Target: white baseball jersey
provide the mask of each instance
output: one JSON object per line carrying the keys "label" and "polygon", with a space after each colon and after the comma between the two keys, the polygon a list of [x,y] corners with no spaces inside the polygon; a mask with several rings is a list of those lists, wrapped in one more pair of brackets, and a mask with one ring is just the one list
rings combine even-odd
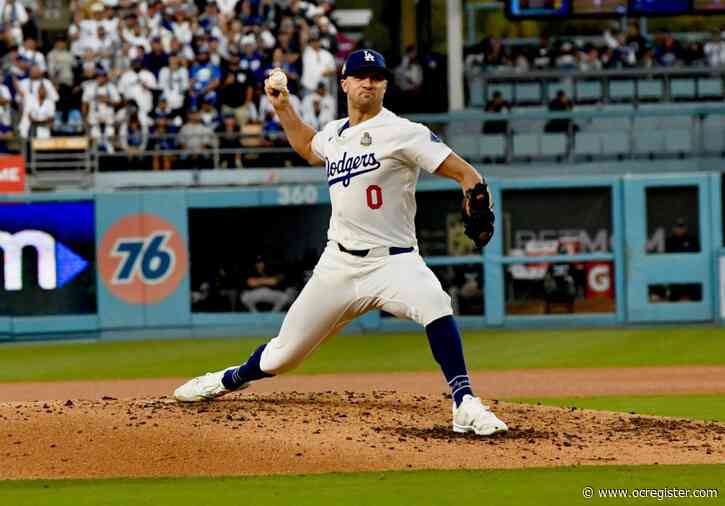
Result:
{"label": "white baseball jersey", "polygon": [[358,250],[386,246],[408,247],[417,245],[414,221],[416,210],[415,189],[421,168],[432,174],[450,154],[452,150],[425,126],[400,117],[385,108],[374,117],[351,127],[347,118],[333,121],[315,135],[312,142],[312,150],[325,164],[332,207],[328,238],[349,249]]}

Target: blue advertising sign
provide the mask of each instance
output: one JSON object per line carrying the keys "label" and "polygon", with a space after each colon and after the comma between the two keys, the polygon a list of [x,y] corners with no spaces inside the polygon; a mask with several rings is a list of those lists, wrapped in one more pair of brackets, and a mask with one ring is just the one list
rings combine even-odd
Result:
{"label": "blue advertising sign", "polygon": [[0,307],[0,316],[16,316],[87,314],[96,312],[95,281],[95,238],[94,205],[92,201],[73,202],[11,203],[0,204]]}

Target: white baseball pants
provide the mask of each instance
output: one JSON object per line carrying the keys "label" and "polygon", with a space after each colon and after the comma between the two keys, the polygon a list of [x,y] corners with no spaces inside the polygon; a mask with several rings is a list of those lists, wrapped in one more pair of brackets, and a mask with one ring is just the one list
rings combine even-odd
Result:
{"label": "white baseball pants", "polygon": [[359,257],[340,251],[336,242],[330,241],[317,264],[312,276],[288,311],[277,337],[273,338],[261,354],[260,367],[262,371],[272,374],[280,374],[295,368],[326,339],[342,330],[344,326],[355,318],[373,309],[380,309],[402,318],[413,320],[424,326],[439,318],[452,314],[451,300],[432,271],[427,267],[417,251],[393,255],[388,254],[387,248],[375,248],[365,257]]}

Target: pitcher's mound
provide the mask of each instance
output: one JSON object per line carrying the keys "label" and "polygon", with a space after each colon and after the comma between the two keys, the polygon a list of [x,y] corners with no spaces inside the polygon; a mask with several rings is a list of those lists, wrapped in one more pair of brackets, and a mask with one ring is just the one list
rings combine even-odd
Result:
{"label": "pitcher's mound", "polygon": [[168,398],[153,399],[0,403],[0,479],[244,475],[436,468],[449,469],[505,468],[586,464],[650,464],[719,463],[725,459],[725,424],[488,401],[495,413],[511,427],[508,434],[485,438],[451,432],[451,401],[443,396],[423,396],[384,391],[364,393],[339,392],[248,395],[236,394],[208,403],[181,405]]}

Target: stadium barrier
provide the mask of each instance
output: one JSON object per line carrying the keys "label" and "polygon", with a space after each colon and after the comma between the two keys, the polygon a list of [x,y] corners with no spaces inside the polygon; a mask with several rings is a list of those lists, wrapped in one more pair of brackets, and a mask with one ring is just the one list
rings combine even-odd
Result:
{"label": "stadium barrier", "polygon": [[[725,107],[720,103],[676,104],[582,106],[571,112],[554,113],[535,107],[517,109],[507,114],[494,114],[473,110],[442,114],[409,115],[412,120],[427,123],[460,154],[473,163],[481,164],[486,174],[535,176],[542,174],[572,173],[587,174],[592,165],[598,165],[597,173],[651,172],[671,165],[677,170],[720,170],[719,161],[725,154]],[[84,137],[57,137],[33,140],[26,151],[29,187],[44,190],[65,187],[107,189],[182,186],[207,186],[280,183],[305,183],[324,180],[298,169],[306,163],[288,147],[252,145],[250,139],[243,136],[237,139],[245,147],[231,148],[218,137],[211,148],[197,151],[149,148],[135,154],[103,151]],[[161,166],[165,157],[169,159],[172,170],[151,170],[154,165]],[[490,133],[490,125],[502,128],[499,133]],[[152,146],[156,138],[152,136],[150,140]]]}
{"label": "stadium barrier", "polygon": [[466,76],[469,90],[469,107],[482,107],[498,90],[508,102],[518,106],[545,105],[554,98],[559,90],[563,90],[576,104],[609,103],[649,103],[692,102],[723,99],[725,69],[710,67],[687,67],[683,68],[640,68],[593,71],[564,70],[517,72],[506,69],[502,70],[478,68],[468,69]]}
{"label": "stadium barrier", "polygon": [[[5,341],[72,336],[88,332],[114,337],[180,335],[274,335],[283,317],[263,301],[251,308],[244,296],[246,279],[253,275],[259,254],[270,273],[281,276],[278,291],[292,301],[303,285],[324,245],[329,212],[329,196],[325,183],[232,189],[202,189],[101,193],[52,193],[2,197],[0,208],[0,244],[4,261],[0,303],[0,333]],[[496,204],[497,234],[481,255],[473,252],[460,224],[460,190],[446,180],[426,179],[419,183],[417,225],[421,253],[441,280],[463,327],[555,325],[613,325],[675,321],[719,321],[724,313],[725,250],[723,246],[722,176],[714,173],[562,178],[490,178]],[[412,330],[416,325],[375,311],[353,323],[348,331],[383,330]]]}

